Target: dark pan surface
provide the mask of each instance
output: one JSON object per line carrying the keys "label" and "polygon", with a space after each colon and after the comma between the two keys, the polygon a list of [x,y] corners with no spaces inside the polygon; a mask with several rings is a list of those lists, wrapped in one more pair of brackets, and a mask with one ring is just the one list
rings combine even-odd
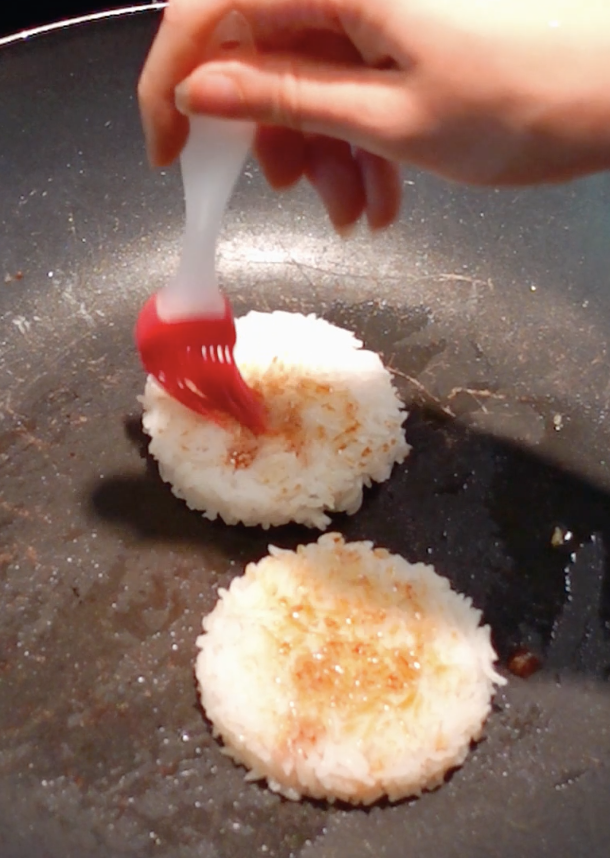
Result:
{"label": "dark pan surface", "polygon": [[334,522],[347,536],[371,538],[413,560],[429,560],[486,611],[503,664],[518,645],[539,654],[544,669],[526,681],[514,677],[498,697],[485,740],[444,788],[417,801],[363,811],[283,801],[259,785],[244,785],[242,772],[221,755],[197,704],[192,671],[195,637],[217,591],[272,542],[291,547],[318,534],[293,527],[264,532],[207,523],[175,501],[146,458],[136,398],[144,383],[130,337],[135,314],[145,295],[160,285],[176,263],[182,208],[177,171],[151,175],[144,160],[133,88],[156,22],[145,14],[73,28],[2,49],[0,53],[0,286],[2,391],[0,397],[0,855],[4,858],[201,858],[405,856],[603,856],[608,855],[610,770],[610,576],[610,513],[608,338],[610,315],[610,183],[607,175],[561,188],[505,193],[465,191],[417,174],[407,176],[404,214],[397,228],[374,240],[359,232],[348,243],[332,237],[314,198],[305,188],[280,198],[267,190],[254,164],[247,168],[227,219],[220,259],[222,275],[238,312],[250,307],[313,310],[354,329],[398,371],[397,383],[412,409],[406,430],[414,453],[389,483],[370,492],[360,514]]}

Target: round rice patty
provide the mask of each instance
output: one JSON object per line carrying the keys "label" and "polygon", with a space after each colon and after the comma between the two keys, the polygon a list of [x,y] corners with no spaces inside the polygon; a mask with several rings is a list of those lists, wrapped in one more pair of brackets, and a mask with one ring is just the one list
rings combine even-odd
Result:
{"label": "round rice patty", "polygon": [[236,321],[237,332],[236,361],[246,381],[264,397],[269,413],[269,430],[258,438],[228,417],[206,420],[168,396],[152,378],[148,379],[142,401],[144,408],[143,427],[151,437],[150,452],[158,461],[162,478],[171,485],[173,493],[211,520],[219,516],[228,524],[275,526],[293,521],[324,530],[331,521],[326,512],[356,512],[362,504],[363,487],[389,478],[394,464],[404,461],[410,450],[401,427],[406,416],[390,377],[377,354],[361,348],[362,343],[351,333],[312,315],[252,312]]}
{"label": "round rice patty", "polygon": [[293,552],[270,547],[270,555],[246,568],[244,576],[233,580],[228,590],[219,590],[219,602],[203,622],[204,634],[199,637],[196,673],[203,706],[228,755],[249,769],[247,779],[267,779],[271,789],[295,801],[302,796],[369,804],[386,795],[392,802],[441,785],[447,771],[463,763],[472,741],[480,738],[496,684],[506,682],[494,669],[495,656],[488,626],[479,626],[481,613],[429,565],[413,564],[367,542],[345,543],[339,534],[331,533]]}

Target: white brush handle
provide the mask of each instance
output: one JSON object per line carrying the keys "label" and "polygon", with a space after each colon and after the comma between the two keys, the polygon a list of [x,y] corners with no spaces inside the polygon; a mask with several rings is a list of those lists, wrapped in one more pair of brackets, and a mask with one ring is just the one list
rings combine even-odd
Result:
{"label": "white brush handle", "polygon": [[218,288],[216,272],[216,248],[224,213],[251,146],[255,127],[253,123],[235,120],[226,120],[193,115],[190,119],[190,134],[181,157],[181,167],[185,199],[186,220],[181,259],[176,277],[158,294],[157,311],[164,320],[205,315],[222,315],[224,311],[224,300]]}

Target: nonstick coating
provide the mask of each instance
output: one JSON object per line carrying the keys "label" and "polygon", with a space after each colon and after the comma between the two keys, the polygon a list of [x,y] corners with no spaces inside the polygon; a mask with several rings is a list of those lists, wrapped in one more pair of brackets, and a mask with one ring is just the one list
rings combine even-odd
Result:
{"label": "nonstick coating", "polygon": [[518,646],[541,657],[543,668],[528,680],[511,677],[489,721],[486,738],[441,790],[412,802],[363,810],[284,801],[260,785],[245,785],[242,771],[222,755],[198,706],[193,674],[195,638],[217,592],[272,543],[291,547],[318,534],[291,526],[267,532],[206,522],[174,499],[146,455],[137,399],[144,381],[132,343],[132,329],[138,306],[175,268],[183,213],[177,170],[151,173],[145,162],[134,93],[137,75],[157,22],[150,12],[72,27],[5,47],[0,52],[0,199],[1,423],[0,430],[0,855],[4,858],[253,858],[314,858],[480,856],[607,856],[610,839],[610,722],[609,429],[608,332],[610,328],[610,181],[607,175],[567,186],[519,192],[469,191],[414,173],[406,176],[402,221],[385,235],[372,238],[363,230],[346,241],[333,237],[316,200],[305,186],[282,197],[268,191],[254,163],[247,167],[227,217],[218,264],[237,313],[252,307],[313,311],[353,329],[397,371],[397,385],[412,409],[406,428],[414,452],[387,484],[368,492],[361,512],[332,524],[350,537],[369,538],[413,560],[430,561],[486,613],[504,668]]}

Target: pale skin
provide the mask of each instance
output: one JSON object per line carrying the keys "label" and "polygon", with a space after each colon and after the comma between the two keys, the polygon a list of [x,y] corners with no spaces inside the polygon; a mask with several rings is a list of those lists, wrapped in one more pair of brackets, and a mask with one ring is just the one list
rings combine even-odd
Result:
{"label": "pale skin", "polygon": [[[268,181],[276,189],[287,188],[305,176],[317,190],[335,228],[342,232],[364,216],[373,230],[387,226],[398,216],[401,191],[399,164],[409,164],[461,183],[495,186],[558,182],[610,168],[610,0],[281,0],[171,0],[139,81],[139,99],[151,163],[166,166],[179,155],[188,131],[187,113],[207,113],[221,117],[253,119],[258,125],[255,150]],[[237,10],[248,21],[257,52],[201,62],[217,24]]]}

